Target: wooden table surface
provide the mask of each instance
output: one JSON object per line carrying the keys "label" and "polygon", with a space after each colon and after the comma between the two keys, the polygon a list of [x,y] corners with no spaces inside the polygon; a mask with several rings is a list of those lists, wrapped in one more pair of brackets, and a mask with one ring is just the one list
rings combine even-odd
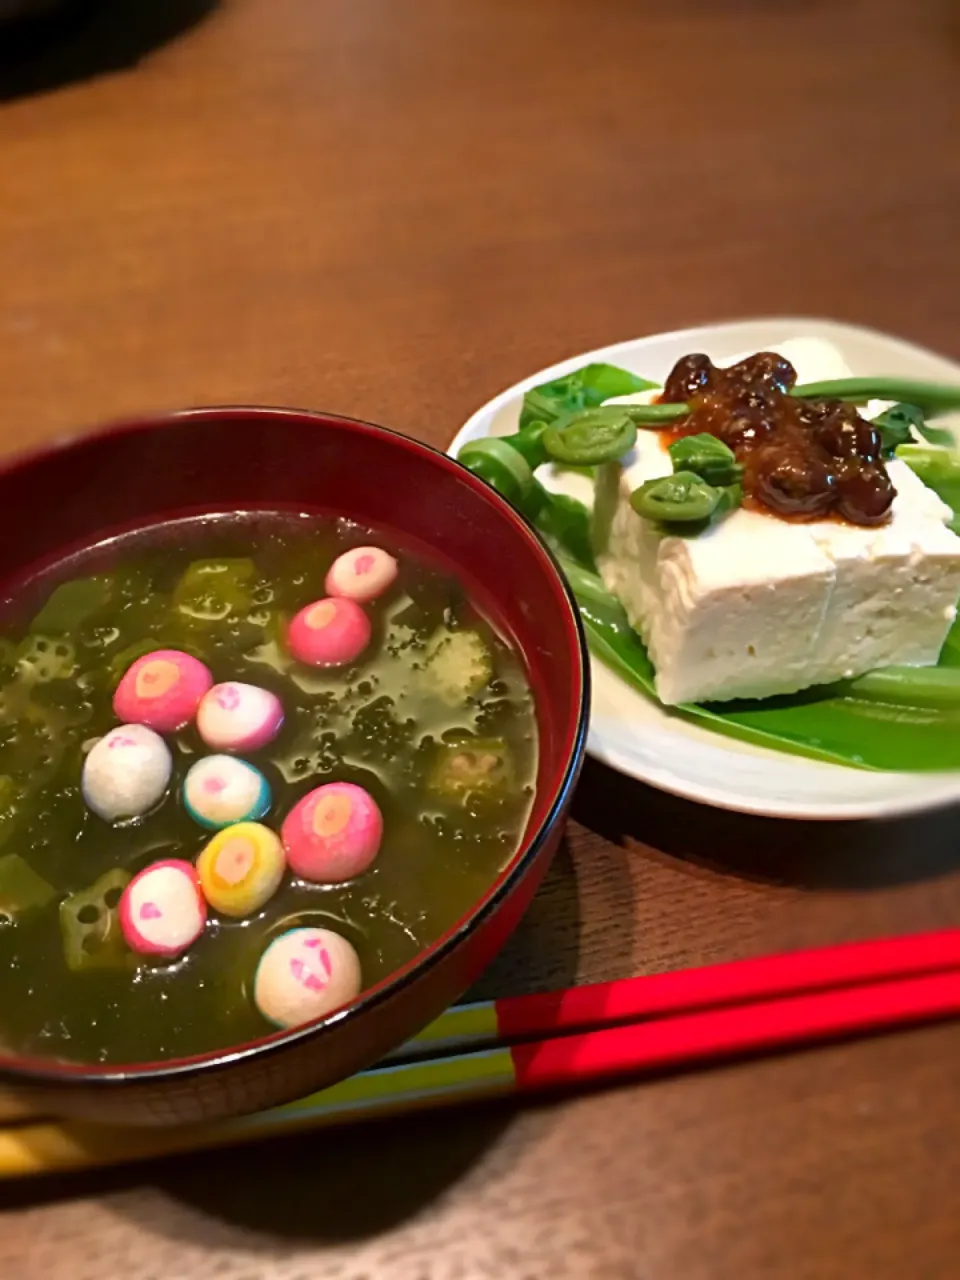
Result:
{"label": "wooden table surface", "polygon": [[[76,20],[59,41],[0,44],[0,443],[9,449],[118,414],[205,401],[290,403],[361,415],[443,444],[477,404],[527,372],[581,349],[657,330],[757,313],[827,315],[878,326],[960,357],[960,27],[954,0],[232,0],[141,3]],[[948,1026],[616,1089],[523,1110],[491,1107],[62,1182],[0,1189],[0,1274],[7,1280],[324,1280],[515,1280],[956,1277],[960,1252],[960,1027]],[[950,819],[833,828],[749,821],[695,809],[588,766],[565,846],[526,923],[482,985],[487,993],[542,987],[958,921],[960,853]]]}

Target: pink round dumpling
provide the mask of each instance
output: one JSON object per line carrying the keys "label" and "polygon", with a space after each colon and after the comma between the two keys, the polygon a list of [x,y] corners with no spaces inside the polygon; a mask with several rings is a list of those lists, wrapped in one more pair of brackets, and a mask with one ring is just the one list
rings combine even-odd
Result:
{"label": "pink round dumpling", "polygon": [[113,699],[114,710],[119,719],[127,723],[140,723],[160,733],[178,731],[192,721],[202,698],[213,684],[212,674],[204,664],[187,653],[176,650],[156,650],[136,660],[126,671],[119,684]]}
{"label": "pink round dumpling", "polygon": [[398,575],[398,565],[396,559],[383,549],[371,546],[363,546],[349,550],[338,557],[331,566],[325,580],[326,589],[330,597],[345,597],[360,603],[366,603],[378,597],[392,585]]}
{"label": "pink round dumpling", "polygon": [[335,782],[315,788],[297,803],[283,822],[281,835],[288,862],[295,874],[306,880],[317,883],[336,883],[352,879],[361,874],[373,863],[379,850],[383,832],[382,814],[372,796],[361,787],[345,782]]}
{"label": "pink round dumpling", "polygon": [[228,682],[213,686],[203,697],[197,711],[197,729],[204,743],[218,751],[239,751],[256,750],[274,739],[282,726],[284,718],[282,705],[275,694],[258,686],[236,682]]}
{"label": "pink round dumpling", "polygon": [[332,596],[322,600],[313,602],[298,612],[290,622],[287,634],[288,649],[294,658],[308,665],[322,667],[338,666],[353,662],[366,648],[370,641],[371,625],[365,613],[355,601],[346,597]]}
{"label": "pink round dumpling", "polygon": [[206,924],[207,908],[196,869],[190,863],[174,858],[153,863],[135,876],[126,887],[120,900],[118,914],[124,938],[130,948],[139,954],[175,957],[183,953],[199,938]]}
{"label": "pink round dumpling", "polygon": [[254,1001],[261,1014],[277,1027],[286,1028],[302,1025],[325,1016],[356,998],[361,988],[361,970],[357,953],[348,941],[334,931],[318,928],[294,928],[282,934],[271,942],[261,957],[254,980]]}

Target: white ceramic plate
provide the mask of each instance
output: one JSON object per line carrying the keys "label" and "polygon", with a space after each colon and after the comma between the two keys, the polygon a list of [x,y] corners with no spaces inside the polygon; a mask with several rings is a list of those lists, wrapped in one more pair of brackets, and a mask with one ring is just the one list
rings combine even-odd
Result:
{"label": "white ceramic plate", "polygon": [[[587,750],[606,764],[655,787],[700,802],[747,813],[803,819],[853,819],[902,815],[960,801],[960,773],[904,773],[874,772],[814,761],[730,740],[691,723],[631,689],[598,661],[593,661],[593,704]],[[719,363],[796,339],[811,338],[830,344],[833,356],[857,375],[886,374],[945,381],[960,381],[960,366],[928,350],[867,329],[816,319],[770,318],[713,325],[642,338],[577,355],[534,374],[494,398],[474,414],[449,445],[453,457],[468,440],[515,432],[524,391],[592,361],[607,361],[662,383],[679,356],[703,350]],[[577,477],[547,478],[549,486],[586,497]],[[799,369],[800,381],[836,375],[836,371],[821,367],[814,371]],[[828,365],[832,353],[822,352]]]}

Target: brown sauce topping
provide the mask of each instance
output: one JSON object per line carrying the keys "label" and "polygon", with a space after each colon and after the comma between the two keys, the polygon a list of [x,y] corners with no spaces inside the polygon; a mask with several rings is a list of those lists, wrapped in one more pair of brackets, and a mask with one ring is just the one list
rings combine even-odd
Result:
{"label": "brown sauce topping", "polygon": [[888,520],[895,491],[882,460],[880,435],[873,425],[861,417],[854,406],[838,400],[809,400],[788,395],[798,376],[790,363],[773,353],[760,352],[727,369],[716,368],[705,354],[691,354],[680,359],[671,371],[660,399],[663,403],[690,403],[690,413],[663,433],[668,439],[708,432],[729,446],[743,467],[744,505],[769,511],[780,517],[805,520],[834,516],[858,525],[878,525]]}

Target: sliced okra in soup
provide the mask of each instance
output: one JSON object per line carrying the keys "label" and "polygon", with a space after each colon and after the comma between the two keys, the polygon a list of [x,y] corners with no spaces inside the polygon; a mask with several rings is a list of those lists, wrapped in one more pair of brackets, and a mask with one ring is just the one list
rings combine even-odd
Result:
{"label": "sliced okra in soup", "polygon": [[481,739],[464,737],[456,741],[438,744],[434,750],[434,757],[427,781],[427,790],[437,798],[461,804],[474,800],[488,802],[506,798],[513,789],[516,773],[512,754],[505,740],[497,738]]}
{"label": "sliced okra in soup", "polygon": [[118,969],[130,966],[132,957],[125,943],[120,925],[118,907],[124,889],[131,879],[130,873],[120,867],[105,873],[86,890],[71,895],[60,904],[59,915],[65,963],[73,973],[97,969]]}
{"label": "sliced okra in soup", "polygon": [[0,742],[0,766],[22,787],[33,791],[49,782],[57,773],[70,739],[61,715],[51,708],[44,708],[29,698],[19,706],[11,719],[4,724]]}
{"label": "sliced okra in soup", "polygon": [[174,589],[173,600],[176,610],[193,622],[210,624],[245,616],[253,605],[258,576],[253,558],[245,557],[197,560],[189,564]]}
{"label": "sliced okra in soup", "polygon": [[9,853],[0,857],[0,928],[5,924],[17,924],[33,912],[47,906],[57,895],[56,889],[40,876],[23,857],[15,853]]}
{"label": "sliced okra in soup", "polygon": [[421,672],[421,683],[425,692],[452,706],[462,705],[485,689],[493,675],[493,660],[490,648],[477,630],[453,630],[442,628],[434,634],[428,645]]}
{"label": "sliced okra in soup", "polygon": [[32,633],[26,637],[19,647],[17,658],[17,673],[24,682],[42,684],[52,681],[71,679],[77,668],[76,651],[72,642],[60,636]]}
{"label": "sliced okra in soup", "polygon": [[67,635],[75,632],[110,606],[117,595],[117,582],[111,575],[96,575],[86,578],[76,579],[62,583],[53,591],[31,622],[30,632],[57,635]]}

